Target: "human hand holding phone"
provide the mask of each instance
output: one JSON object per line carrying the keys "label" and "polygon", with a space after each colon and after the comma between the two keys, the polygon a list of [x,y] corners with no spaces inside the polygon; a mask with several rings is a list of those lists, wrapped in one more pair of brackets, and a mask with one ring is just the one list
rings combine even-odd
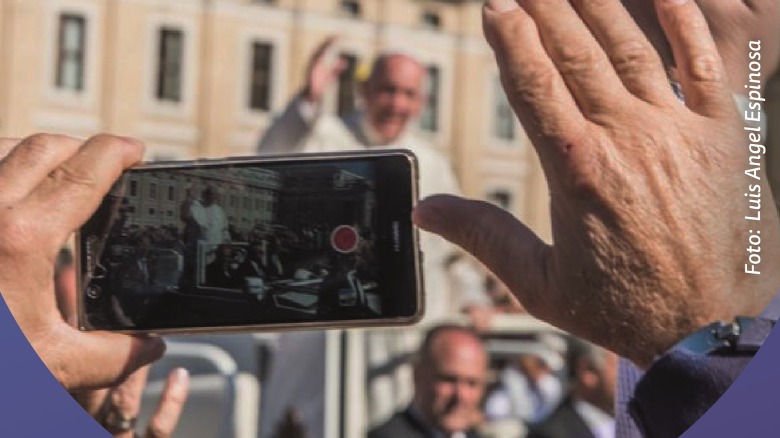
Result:
{"label": "human hand holding phone", "polygon": [[411,152],[398,150],[161,163],[154,163],[126,172],[79,234],[81,328],[138,332],[207,331],[346,327],[411,324],[422,315],[422,288],[417,234],[411,224],[411,210],[417,198],[416,161]]}
{"label": "human hand holding phone", "polygon": [[102,387],[121,381],[138,368],[159,358],[165,350],[163,341],[157,338],[130,336],[112,333],[83,333],[68,325],[57,309],[54,288],[54,262],[60,248],[73,231],[85,222],[122,171],[139,161],[144,146],[136,140],[106,135],[101,135],[84,140],[63,136],[38,134],[21,140],[7,139],[0,141],[0,270],[0,289],[4,299],[20,328],[37,353],[59,382],[69,390]]}

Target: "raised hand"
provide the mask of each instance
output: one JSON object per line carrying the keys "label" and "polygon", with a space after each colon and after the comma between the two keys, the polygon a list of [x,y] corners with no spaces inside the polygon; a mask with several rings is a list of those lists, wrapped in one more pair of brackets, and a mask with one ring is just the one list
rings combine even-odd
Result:
{"label": "raised hand", "polygon": [[338,79],[339,75],[343,72],[346,67],[346,63],[334,51],[334,46],[337,41],[337,37],[331,36],[326,39],[317,49],[309,60],[306,83],[303,93],[303,97],[311,103],[319,104],[327,91]]}
{"label": "raised hand", "polygon": [[[761,147],[753,147],[734,105],[724,67],[701,11],[693,0],[655,0],[657,13],[673,52],[687,104],[681,104],[671,90],[660,57],[618,0],[563,0],[529,1],[494,0],[484,7],[484,31],[497,59],[505,91],[539,155],[549,185],[554,245],[547,245],[509,213],[485,203],[444,196],[430,198],[419,205],[413,217],[419,225],[464,247],[496,273],[533,315],[645,365],[690,332],[714,320],[759,313],[780,286],[780,237],[777,217],[765,177],[759,172],[760,182],[745,175],[749,155],[762,155]],[[761,275],[745,274],[750,235],[761,239]],[[752,185],[758,185],[764,207],[760,223],[744,219],[751,213],[745,195]]]}

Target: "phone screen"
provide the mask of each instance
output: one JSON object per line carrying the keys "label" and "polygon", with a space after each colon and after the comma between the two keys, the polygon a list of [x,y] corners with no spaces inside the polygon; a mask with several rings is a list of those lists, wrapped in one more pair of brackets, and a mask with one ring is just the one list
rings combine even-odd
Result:
{"label": "phone screen", "polygon": [[331,156],[306,156],[226,160],[218,162],[158,163],[126,171],[79,234],[81,280],[80,323],[82,329],[145,331],[230,329],[251,326],[285,327],[289,326],[324,327],[413,323],[422,313],[418,241],[409,216],[416,198],[416,173],[414,156],[404,150]]}

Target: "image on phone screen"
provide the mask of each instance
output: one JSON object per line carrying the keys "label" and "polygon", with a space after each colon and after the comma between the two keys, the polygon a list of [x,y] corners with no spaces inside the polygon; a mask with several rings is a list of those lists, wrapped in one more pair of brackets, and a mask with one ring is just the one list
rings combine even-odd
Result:
{"label": "image on phone screen", "polygon": [[405,154],[368,156],[164,166],[136,169],[124,174],[80,233],[82,280],[81,315],[83,328],[144,331],[273,325],[320,324],[386,321],[415,318],[420,311],[418,252],[410,217],[415,195],[412,160]]}

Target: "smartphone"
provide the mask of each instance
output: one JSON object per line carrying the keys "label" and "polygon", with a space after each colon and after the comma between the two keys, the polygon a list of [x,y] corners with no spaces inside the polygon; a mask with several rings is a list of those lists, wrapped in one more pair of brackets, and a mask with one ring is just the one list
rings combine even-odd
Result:
{"label": "smartphone", "polygon": [[127,171],[114,186],[89,221],[78,231],[79,319],[80,329],[159,333],[176,332],[302,329],[405,325],[418,321],[424,311],[418,235],[411,222],[411,211],[418,198],[416,157],[408,150],[376,151],[149,163]]}

